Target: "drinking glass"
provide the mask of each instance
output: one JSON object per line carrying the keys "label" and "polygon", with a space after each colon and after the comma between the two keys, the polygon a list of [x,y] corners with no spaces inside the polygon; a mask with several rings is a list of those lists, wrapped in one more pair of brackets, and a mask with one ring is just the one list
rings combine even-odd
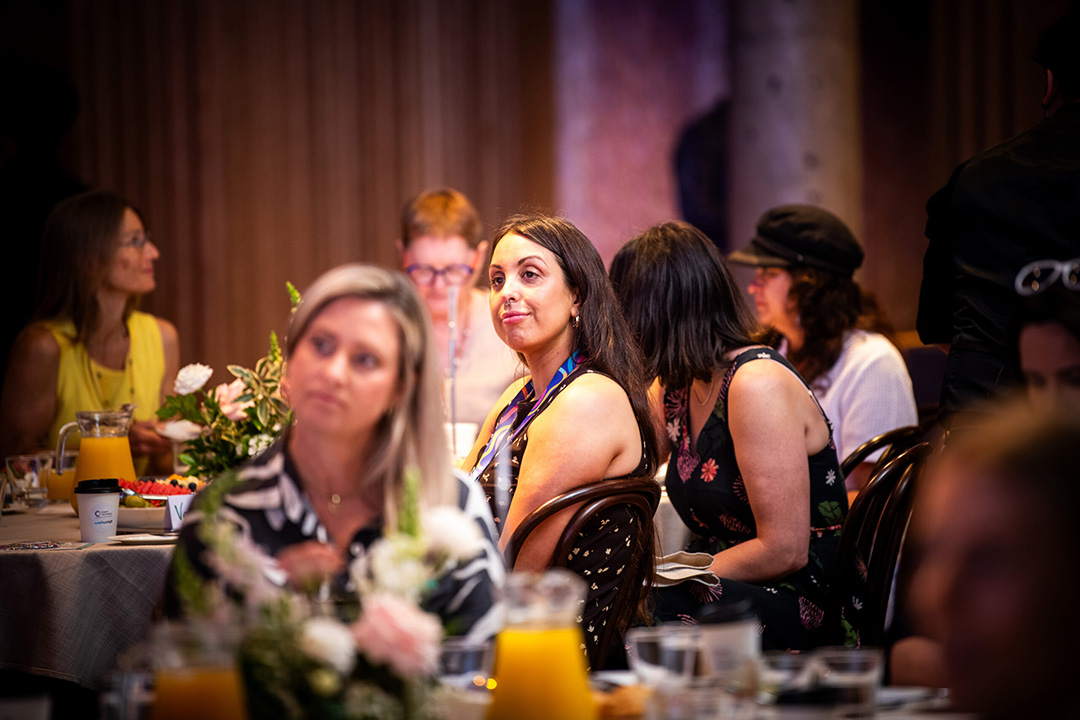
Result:
{"label": "drinking glass", "polygon": [[441,647],[439,677],[440,683],[462,690],[487,689],[491,676],[493,649],[492,642],[485,640],[471,640],[457,637],[444,640]]}
{"label": "drinking glass", "polygon": [[629,630],[627,636],[630,669],[634,671],[643,685],[653,688],[683,687],[689,684],[693,674],[701,639],[699,627],[673,623],[649,627],[640,627]]}
{"label": "drinking glass", "polygon": [[40,507],[45,505],[47,500],[47,480],[52,466],[52,456],[49,452],[40,454],[17,455],[6,458],[7,475],[12,484],[13,504],[17,505],[22,504],[32,507]]}
{"label": "drinking glass", "polygon": [[813,659],[817,666],[819,687],[832,689],[837,700],[836,717],[845,718],[873,717],[877,690],[881,683],[884,669],[882,650],[875,648],[826,647],[814,651]]}
{"label": "drinking glass", "polygon": [[816,676],[810,653],[795,653],[784,651],[766,651],[759,657],[759,702],[766,704],[774,704],[779,696],[788,693],[809,691],[816,683]]}

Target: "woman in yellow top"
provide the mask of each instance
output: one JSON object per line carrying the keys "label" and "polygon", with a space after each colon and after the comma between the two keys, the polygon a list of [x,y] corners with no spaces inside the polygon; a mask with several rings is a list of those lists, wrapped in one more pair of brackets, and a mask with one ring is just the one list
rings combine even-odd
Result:
{"label": "woman in yellow top", "polygon": [[141,296],[155,289],[154,264],[160,253],[150,241],[139,213],[126,200],[108,191],[91,191],[65,200],[51,212],[43,237],[36,320],[23,330],[13,348],[0,402],[0,456],[55,448],[59,428],[75,418],[75,411],[112,409],[131,402],[137,405],[130,440],[133,454],[143,472],[163,473],[171,471],[170,444],[153,430],[154,415],[179,368],[178,334],[171,322],[134,310]]}

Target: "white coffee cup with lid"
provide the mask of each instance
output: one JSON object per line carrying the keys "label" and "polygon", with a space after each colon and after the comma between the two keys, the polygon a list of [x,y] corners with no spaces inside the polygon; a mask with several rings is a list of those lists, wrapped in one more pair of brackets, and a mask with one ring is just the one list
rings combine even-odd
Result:
{"label": "white coffee cup with lid", "polygon": [[119,510],[120,491],[118,479],[108,479],[86,480],[79,483],[74,491],[78,496],[81,537],[83,542],[107,542],[111,536],[116,535]]}

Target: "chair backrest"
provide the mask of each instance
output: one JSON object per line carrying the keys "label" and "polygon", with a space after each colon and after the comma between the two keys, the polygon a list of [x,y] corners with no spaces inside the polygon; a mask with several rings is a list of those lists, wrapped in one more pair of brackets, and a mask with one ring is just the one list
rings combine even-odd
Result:
{"label": "chair backrest", "polygon": [[881,521],[892,494],[912,465],[921,464],[932,452],[931,443],[921,443],[902,452],[872,476],[864,489],[856,496],[842,528],[830,587],[826,612],[827,631],[832,643],[843,644],[847,638],[843,623],[845,619],[863,636],[864,619],[869,618],[864,597],[858,620],[844,616],[843,611],[851,597],[864,595],[872,564],[878,560],[877,538]]}
{"label": "chair backrest", "polygon": [[[552,567],[566,567],[578,535],[591,519],[619,507],[629,507],[637,516],[637,535],[631,564],[625,570],[628,580],[620,583],[618,592],[609,610],[609,617],[617,619],[632,617],[635,608],[646,591],[646,582],[651,578],[655,548],[655,528],[653,518],[661,496],[660,485],[651,477],[602,480],[580,486],[547,501],[531,513],[514,531],[507,543],[504,554],[508,567],[513,568],[520,550],[530,534],[542,523],[557,512],[578,505],[568,521],[557,543],[552,562]],[[623,629],[618,622],[608,622],[602,630],[595,655],[590,657],[593,670],[603,669],[612,649],[620,641]]]}
{"label": "chair backrest", "polygon": [[864,598],[862,638],[866,645],[883,645],[888,624],[889,607],[899,562],[912,512],[916,488],[924,468],[924,458],[914,462],[907,467],[889,497],[879,522],[873,549],[873,555],[868,566]]}
{"label": "chair backrest", "polygon": [[905,426],[881,434],[866,441],[853,451],[842,461],[841,468],[842,474],[845,478],[872,453],[882,448],[887,448],[875,465],[874,472],[878,471],[903,451],[915,445],[920,439],[924,432],[919,426]]}

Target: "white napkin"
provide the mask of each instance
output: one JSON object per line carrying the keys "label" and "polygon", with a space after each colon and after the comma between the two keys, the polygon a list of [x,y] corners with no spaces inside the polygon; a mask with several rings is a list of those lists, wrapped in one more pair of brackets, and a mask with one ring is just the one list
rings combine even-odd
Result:
{"label": "white napkin", "polygon": [[685,581],[694,581],[709,586],[719,586],[719,580],[709,569],[714,559],[711,554],[701,552],[695,553],[680,551],[656,559],[653,583],[653,587],[666,587],[676,585]]}

